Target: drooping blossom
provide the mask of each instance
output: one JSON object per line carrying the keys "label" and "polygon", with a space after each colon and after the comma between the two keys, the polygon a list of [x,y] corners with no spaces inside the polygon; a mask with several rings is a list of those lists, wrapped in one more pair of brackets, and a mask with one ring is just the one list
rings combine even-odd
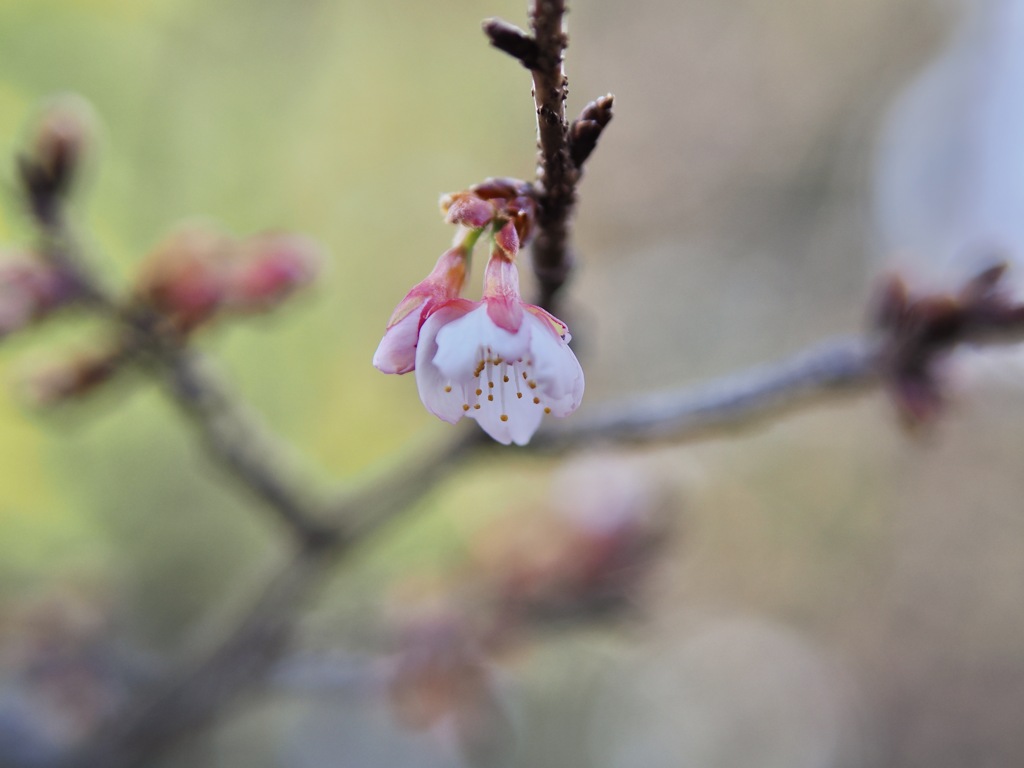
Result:
{"label": "drooping blossom", "polygon": [[570,337],[566,325],[540,307],[524,303],[519,292],[518,270],[511,259],[519,244],[515,229],[509,223],[496,234],[494,248],[485,271],[483,296],[480,303],[458,298],[442,304],[426,319],[419,334],[415,366],[420,397],[429,412],[452,424],[465,416],[476,419],[483,430],[500,443],[525,445],[538,428],[545,413],[564,418],[579,406],[584,390],[584,378],[579,363],[568,345]]}
{"label": "drooping blossom", "polygon": [[403,374],[411,371],[415,368],[417,344],[421,328],[429,315],[439,307],[458,297],[465,279],[467,258],[472,245],[462,240],[440,256],[434,268],[426,278],[411,289],[395,309],[388,322],[385,333],[373,357],[373,365],[382,372],[392,374]]}

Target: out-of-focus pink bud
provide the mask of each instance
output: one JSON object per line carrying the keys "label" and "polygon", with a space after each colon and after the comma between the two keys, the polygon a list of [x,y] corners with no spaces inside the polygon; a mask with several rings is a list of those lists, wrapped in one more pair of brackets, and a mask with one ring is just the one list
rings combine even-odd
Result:
{"label": "out-of-focus pink bud", "polygon": [[69,283],[59,271],[25,254],[15,254],[7,256],[0,254],[0,338],[43,318],[72,297],[72,291]]}
{"label": "out-of-focus pink bud", "polygon": [[55,99],[45,106],[34,129],[28,153],[19,157],[19,172],[26,197],[36,215],[45,218],[52,216],[56,202],[68,192],[79,174],[84,156],[93,137],[95,122],[90,106],[78,96],[66,95]]}
{"label": "out-of-focus pink bud", "polygon": [[237,249],[237,242],[220,232],[204,225],[193,225],[176,230],[163,241],[146,257],[136,281],[135,294],[138,299],[158,313],[166,317],[176,331],[185,335],[210,319],[220,307],[225,298],[229,261]]}
{"label": "out-of-focus pink bud", "polygon": [[225,287],[225,305],[233,311],[246,312],[257,312],[271,309],[298,289],[310,283],[319,272],[325,259],[321,247],[306,237],[290,233],[266,233],[252,237],[243,243],[237,259],[227,272]]}
{"label": "out-of-focus pink bud", "polygon": [[21,385],[23,395],[30,405],[39,408],[53,407],[66,401],[87,395],[110,379],[122,366],[122,349],[118,346],[73,353],[68,357],[54,361],[36,370]]}

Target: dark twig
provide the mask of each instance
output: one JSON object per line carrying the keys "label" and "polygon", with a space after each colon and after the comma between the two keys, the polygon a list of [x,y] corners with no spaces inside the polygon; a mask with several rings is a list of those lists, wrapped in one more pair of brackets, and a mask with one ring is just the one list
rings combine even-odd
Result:
{"label": "dark twig", "polygon": [[500,19],[493,18],[485,20],[482,25],[483,30],[490,40],[493,46],[517,59],[527,68],[533,70],[540,64],[540,50],[535,40],[518,27]]}
{"label": "dark twig", "polygon": [[537,66],[532,69],[539,144],[538,165],[538,227],[533,247],[533,267],[539,283],[538,303],[556,312],[558,295],[569,276],[573,260],[569,243],[569,222],[576,199],[577,170],[570,157],[565,103],[568,95],[568,82],[564,72],[563,57],[568,41],[563,25],[565,10],[565,0],[534,0],[530,14],[530,26],[540,53]]}
{"label": "dark twig", "polygon": [[573,259],[570,243],[570,221],[576,199],[576,189],[583,165],[595,147],[602,131],[611,119],[613,98],[609,95],[591,102],[570,127],[566,117],[568,86],[563,64],[568,38],[564,30],[565,0],[532,0],[530,11],[530,36],[514,25],[498,19],[484,21],[483,28],[494,46],[515,58],[532,71],[538,131],[537,206],[537,231],[533,244],[533,267],[539,283],[538,304],[556,312],[558,297],[571,272]]}

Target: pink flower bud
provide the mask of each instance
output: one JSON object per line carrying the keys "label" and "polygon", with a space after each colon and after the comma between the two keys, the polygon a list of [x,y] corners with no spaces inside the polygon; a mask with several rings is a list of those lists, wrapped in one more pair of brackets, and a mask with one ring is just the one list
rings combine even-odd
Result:
{"label": "pink flower bud", "polygon": [[147,256],[140,270],[135,287],[135,296],[155,311],[167,317],[175,329],[181,333],[188,333],[211,318],[220,307],[225,296],[229,261],[237,246],[231,238],[209,227],[192,225],[175,231]]}
{"label": "pink flower bud", "polygon": [[115,346],[74,353],[68,357],[54,361],[36,370],[22,384],[23,395],[32,406],[40,408],[52,407],[67,401],[87,395],[99,386],[105,383],[121,368],[122,354],[121,348]]}
{"label": "pink flower bud", "polygon": [[288,233],[265,233],[251,238],[243,244],[238,260],[227,273],[225,288],[225,302],[232,310],[244,312],[265,311],[277,305],[295,291],[311,282],[319,271],[324,259],[322,251],[316,243],[302,236]]}
{"label": "pink flower bud", "polygon": [[55,269],[25,254],[17,254],[8,259],[0,260],[0,338],[41,319],[73,297],[70,283]]}
{"label": "pink flower bud", "polygon": [[441,255],[431,273],[422,281],[411,289],[394,311],[387,325],[385,334],[373,358],[373,365],[383,373],[402,374],[413,371],[420,329],[428,316],[442,306],[458,298],[465,278],[467,253],[464,246],[455,246]]}

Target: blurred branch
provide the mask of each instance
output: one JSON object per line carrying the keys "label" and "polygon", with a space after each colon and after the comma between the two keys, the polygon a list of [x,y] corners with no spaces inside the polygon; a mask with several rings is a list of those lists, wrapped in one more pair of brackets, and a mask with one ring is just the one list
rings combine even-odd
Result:
{"label": "blurred branch", "polygon": [[630,397],[604,404],[562,426],[541,430],[530,445],[544,452],[592,444],[594,440],[621,441],[691,440],[701,437],[710,437],[814,403],[830,395],[840,395],[861,391],[878,380],[879,344],[855,337],[827,341],[778,363],[723,377],[695,387]]}
{"label": "blurred branch", "polygon": [[256,426],[233,406],[233,400],[196,352],[187,349],[160,327],[157,319],[146,312],[124,310],[89,271],[77,240],[67,223],[65,214],[59,203],[43,207],[47,215],[36,217],[48,260],[66,275],[80,301],[119,323],[126,335],[124,359],[140,355],[158,367],[175,401],[197,428],[214,458],[233,474],[243,486],[262,500],[295,535],[304,541],[314,542],[332,532],[316,521],[317,509],[296,490],[300,485],[283,477],[280,460],[272,458],[268,440],[262,439]]}

